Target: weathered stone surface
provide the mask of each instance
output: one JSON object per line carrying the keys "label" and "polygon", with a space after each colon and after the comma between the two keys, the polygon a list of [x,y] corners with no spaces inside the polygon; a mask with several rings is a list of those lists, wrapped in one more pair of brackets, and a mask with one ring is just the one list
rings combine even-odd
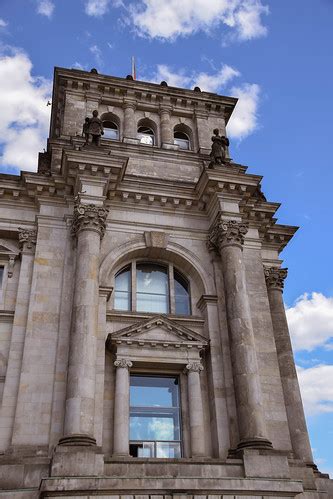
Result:
{"label": "weathered stone surface", "polygon": [[[4,267],[0,298],[0,497],[15,498],[61,497],[131,499],[193,499],[280,498],[327,499],[332,496],[332,482],[313,466],[282,301],[284,271],[280,269],[279,254],[297,229],[279,225],[273,215],[279,205],[267,202],[260,189],[261,176],[246,173],[246,168],[231,161],[226,147],[226,164],[208,170],[211,133],[217,127],[222,135],[236,103],[234,98],[90,73],[57,68],[47,162],[42,154],[38,173],[23,172],[20,177],[0,175],[1,190],[0,266]],[[181,459],[129,457],[129,382],[131,373],[178,376],[181,417]],[[166,315],[137,310],[135,271],[130,277],[129,310],[115,310],[115,276],[127,265],[134,269],[138,262],[158,263],[167,269]],[[112,120],[118,128],[119,140],[100,139],[100,147],[85,145],[81,123],[96,109],[101,120]],[[190,315],[177,313],[176,297],[183,296],[182,282],[190,292]],[[154,146],[140,143],[136,127],[144,122],[154,133]],[[189,150],[182,150],[174,141],[174,131],[184,130],[189,138]]]}

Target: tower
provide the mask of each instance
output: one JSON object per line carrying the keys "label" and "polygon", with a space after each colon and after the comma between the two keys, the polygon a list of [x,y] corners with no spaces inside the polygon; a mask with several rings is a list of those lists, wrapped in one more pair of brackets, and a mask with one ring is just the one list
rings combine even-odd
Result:
{"label": "tower", "polygon": [[[267,201],[260,188],[261,176],[251,174],[230,158],[224,130],[237,102],[234,98],[203,92],[147,83],[81,71],[55,68],[51,120],[47,151],[39,156],[38,172],[1,176],[1,258],[2,396],[0,414],[0,477],[7,497],[122,497],[151,498],[190,497],[317,498],[332,498],[332,481],[318,471],[313,461],[298,385],[282,297],[286,269],[282,269],[279,255],[297,228],[278,224],[274,217],[279,204]],[[217,141],[211,155],[212,133]]]}

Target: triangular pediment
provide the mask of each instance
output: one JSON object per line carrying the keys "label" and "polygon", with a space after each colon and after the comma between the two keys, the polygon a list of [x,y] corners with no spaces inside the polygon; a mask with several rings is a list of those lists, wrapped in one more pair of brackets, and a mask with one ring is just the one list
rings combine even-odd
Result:
{"label": "triangular pediment", "polygon": [[18,247],[14,244],[4,239],[0,239],[0,254],[13,255],[18,255],[19,253]]}
{"label": "triangular pediment", "polygon": [[109,334],[107,341],[108,345],[114,344],[137,344],[140,346],[148,345],[153,346],[171,346],[203,349],[208,343],[206,338],[184,326],[181,326],[174,321],[160,315],[143,322],[139,322],[127,327]]}

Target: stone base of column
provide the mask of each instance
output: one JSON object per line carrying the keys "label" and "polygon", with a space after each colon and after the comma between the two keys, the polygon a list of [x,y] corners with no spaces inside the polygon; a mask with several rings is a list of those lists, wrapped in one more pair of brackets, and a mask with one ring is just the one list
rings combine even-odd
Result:
{"label": "stone base of column", "polygon": [[54,477],[82,476],[102,476],[104,473],[104,456],[100,447],[94,446],[86,446],[70,444],[71,445],[58,445],[55,449],[52,459],[51,466],[51,476]]}
{"label": "stone base of column", "polygon": [[58,445],[63,446],[96,446],[96,440],[95,438],[88,435],[80,434],[74,434],[66,436],[65,436],[60,439]]}
{"label": "stone base of column", "polygon": [[254,438],[244,439],[239,442],[237,446],[237,451],[245,449],[273,449],[272,443],[267,439],[257,437],[259,438]]}

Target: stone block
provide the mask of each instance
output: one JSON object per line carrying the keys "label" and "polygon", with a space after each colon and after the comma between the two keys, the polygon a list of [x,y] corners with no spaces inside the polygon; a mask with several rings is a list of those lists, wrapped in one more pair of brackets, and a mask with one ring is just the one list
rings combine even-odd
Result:
{"label": "stone block", "polygon": [[290,477],[289,467],[287,457],[285,456],[269,454],[261,451],[249,450],[245,449],[243,453],[245,476],[249,478],[282,478],[286,479]]}
{"label": "stone block", "polygon": [[51,476],[55,477],[78,476],[99,476],[103,475],[104,469],[104,458],[103,454],[99,453],[96,448],[72,446],[58,446],[53,456],[51,467]]}

